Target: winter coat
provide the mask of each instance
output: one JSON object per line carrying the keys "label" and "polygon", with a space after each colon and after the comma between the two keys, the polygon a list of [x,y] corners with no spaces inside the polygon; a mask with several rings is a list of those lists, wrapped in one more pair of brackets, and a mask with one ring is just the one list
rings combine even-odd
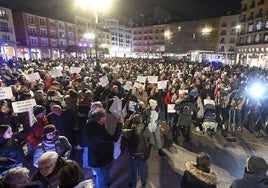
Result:
{"label": "winter coat", "polygon": [[187,162],[186,165],[186,169],[182,178],[181,183],[181,187],[184,188],[216,188],[217,186],[217,178],[216,174],[210,172],[208,173],[201,170],[197,168],[193,162]]}
{"label": "winter coat", "polygon": [[264,174],[257,174],[245,172],[245,173],[242,179],[234,180],[230,188],[267,188],[268,186],[268,177]]}
{"label": "winter coat", "polygon": [[145,127],[143,123],[139,123],[141,124],[133,124],[132,129],[132,130],[127,138],[128,140],[128,150],[129,156],[135,158],[135,157],[139,157],[143,159],[143,160],[147,160],[149,158],[150,154],[151,135],[147,127]]}
{"label": "winter coat", "polygon": [[116,129],[114,135],[110,135],[107,131],[105,125],[101,125],[99,124],[95,121],[88,121],[86,127],[86,131],[87,136],[86,145],[88,148],[88,164],[90,167],[94,167],[98,168],[99,167],[103,167],[109,164],[113,160],[113,156],[114,142],[116,142],[119,138],[121,134],[122,124],[123,123],[117,123]]}
{"label": "winter coat", "polygon": [[31,147],[36,148],[37,145],[42,142],[43,129],[46,125],[50,124],[48,122],[47,116],[44,116],[44,118],[40,119],[41,118],[37,118],[37,122],[35,123],[31,129],[31,130],[30,134],[26,137],[26,142],[30,144]]}
{"label": "winter coat", "polygon": [[23,148],[21,144],[15,139],[14,138],[6,139],[1,136],[0,139],[0,157],[5,157],[10,158],[16,160],[16,164],[18,164],[23,163],[25,155],[24,154]]}
{"label": "winter coat", "polygon": [[59,156],[57,160],[56,165],[52,173],[45,177],[38,171],[34,174],[32,180],[30,181],[41,181],[44,185],[47,188],[58,188],[58,187],[60,183],[59,178],[59,172],[62,167],[68,165],[68,160],[66,160],[63,158]]}
{"label": "winter coat", "polygon": [[[197,112],[197,109],[195,105],[192,103],[190,98],[185,98],[187,99],[184,99],[180,102],[175,104],[175,109],[178,113],[178,125],[181,126],[190,126],[192,123],[192,113],[194,116]],[[187,114],[183,113],[184,108],[185,106],[189,106],[190,110],[189,108],[189,114]]]}
{"label": "winter coat", "polygon": [[38,160],[40,156],[44,153],[48,151],[54,151],[58,153],[61,156],[67,159],[69,157],[72,147],[72,146],[69,142],[67,138],[63,136],[59,136],[53,141],[47,141],[45,140],[36,147],[34,154],[33,165],[36,167],[38,167]]}

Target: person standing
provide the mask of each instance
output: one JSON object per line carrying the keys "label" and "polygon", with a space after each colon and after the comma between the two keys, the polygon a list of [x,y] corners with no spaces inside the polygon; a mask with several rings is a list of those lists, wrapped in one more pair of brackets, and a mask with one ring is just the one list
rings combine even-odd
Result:
{"label": "person standing", "polygon": [[109,175],[110,165],[113,159],[113,154],[114,144],[119,138],[121,134],[123,118],[118,120],[115,130],[114,135],[110,135],[107,131],[105,125],[106,117],[106,113],[104,108],[98,108],[91,113],[91,119],[87,123],[87,131],[86,129],[87,139],[86,144],[88,147],[88,165],[96,174],[96,188],[109,188]]}
{"label": "person standing", "polygon": [[143,114],[143,120],[145,124],[148,128],[150,132],[152,137],[155,137],[156,141],[157,149],[158,147],[158,152],[160,156],[164,156],[165,155],[163,151],[162,150],[163,145],[162,145],[160,129],[160,114],[157,107],[158,104],[156,100],[150,99],[149,102],[150,107],[146,109],[145,110]]}
{"label": "person standing", "polygon": [[192,120],[192,115],[196,114],[197,110],[195,105],[193,104],[189,95],[186,95],[184,99],[179,103],[175,107],[176,111],[177,109],[179,113],[178,118],[178,123],[177,121],[178,126],[176,126],[182,128],[183,138],[184,136],[184,141],[188,142],[189,141],[191,140],[190,135],[191,126],[193,121]]}
{"label": "person standing", "polygon": [[242,179],[238,179],[234,180],[230,188],[267,188],[268,186],[268,178],[266,175],[266,173],[268,169],[268,165],[264,159],[260,157],[256,156],[251,156],[247,158],[246,163],[245,171],[244,175]]}
{"label": "person standing", "polygon": [[217,188],[217,176],[215,173],[211,172],[210,167],[212,163],[211,157],[206,153],[205,152],[201,152],[197,155],[195,164],[193,161],[186,162],[186,169],[184,172],[181,182],[181,187],[184,188]]}
{"label": "person standing", "polygon": [[131,186],[132,188],[136,188],[137,180],[137,173],[139,174],[141,181],[142,187],[145,187],[146,183],[146,178],[147,174],[146,173],[147,169],[146,162],[150,155],[151,145],[151,135],[147,127],[146,128],[142,122],[142,120],[141,115],[137,114],[136,113],[133,117],[133,122],[130,135],[127,137],[128,141],[128,152],[131,162]]}

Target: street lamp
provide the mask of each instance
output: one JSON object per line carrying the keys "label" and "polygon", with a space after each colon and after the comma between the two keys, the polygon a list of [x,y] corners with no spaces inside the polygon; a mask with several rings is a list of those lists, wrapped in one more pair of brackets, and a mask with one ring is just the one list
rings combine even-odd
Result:
{"label": "street lamp", "polygon": [[[106,11],[110,6],[111,0],[77,0],[77,5],[84,8],[82,9],[85,11],[87,9],[92,10],[94,13],[95,18],[95,22],[96,26],[97,26],[99,21],[98,20],[98,16],[97,12],[100,11]],[[98,46],[98,39],[99,38],[95,37],[95,46],[96,60],[96,64],[98,71],[100,66],[99,64],[97,52]],[[97,34],[97,27],[96,28],[96,36]]]}

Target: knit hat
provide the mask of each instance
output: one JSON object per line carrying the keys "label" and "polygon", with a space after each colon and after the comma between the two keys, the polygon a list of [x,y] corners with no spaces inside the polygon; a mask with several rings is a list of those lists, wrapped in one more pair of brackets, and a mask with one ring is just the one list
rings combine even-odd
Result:
{"label": "knit hat", "polygon": [[48,124],[50,125],[46,125],[43,129],[43,135],[54,132],[55,130],[56,132],[56,127],[52,124]]}
{"label": "knit hat", "polygon": [[149,102],[150,106],[157,106],[157,101],[152,99],[150,99]]}
{"label": "knit hat", "polygon": [[247,163],[249,172],[254,173],[261,174],[265,174],[268,169],[268,166],[266,162],[263,158],[255,156],[250,156],[248,159]]}
{"label": "knit hat", "polygon": [[87,117],[88,113],[90,109],[91,108],[87,105],[79,105],[77,111],[78,111],[77,115],[80,117]]}
{"label": "knit hat", "polygon": [[44,106],[40,105],[36,105],[33,109],[33,112],[35,116],[47,110],[46,109]]}
{"label": "knit hat", "polygon": [[8,125],[3,124],[1,125],[0,126],[0,136],[4,136],[3,135],[10,126]]}

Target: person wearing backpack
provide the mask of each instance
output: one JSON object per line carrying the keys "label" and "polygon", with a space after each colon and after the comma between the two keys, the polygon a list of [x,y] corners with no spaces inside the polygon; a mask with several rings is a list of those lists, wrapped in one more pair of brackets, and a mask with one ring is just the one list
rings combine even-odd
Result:
{"label": "person wearing backpack", "polygon": [[129,134],[127,138],[128,140],[128,152],[131,162],[131,187],[136,187],[137,181],[137,173],[139,174],[141,181],[142,187],[145,187],[147,174],[146,173],[147,169],[146,164],[147,159],[150,157],[151,145],[151,135],[147,127],[146,128],[143,122],[142,123],[142,118],[140,114],[135,114],[133,117],[133,123],[131,128],[131,132]]}
{"label": "person wearing backpack", "polygon": [[192,115],[196,115],[197,111],[197,109],[195,105],[193,103],[189,95],[186,95],[184,99],[175,106],[175,110],[176,110],[179,112],[178,117],[178,123],[177,121],[178,126],[176,127],[180,127],[182,128],[182,132],[184,139],[186,142],[190,141],[190,132],[192,121]]}

